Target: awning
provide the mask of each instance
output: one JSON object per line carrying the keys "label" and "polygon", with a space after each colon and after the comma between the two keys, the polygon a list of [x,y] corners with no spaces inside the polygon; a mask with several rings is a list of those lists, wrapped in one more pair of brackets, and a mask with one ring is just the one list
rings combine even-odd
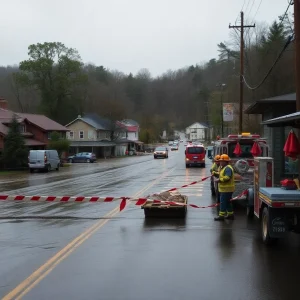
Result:
{"label": "awning", "polygon": [[263,125],[266,125],[270,127],[281,127],[285,126],[300,127],[300,112],[295,112],[297,113],[294,113],[271,119],[262,122]]}
{"label": "awning", "polygon": [[111,147],[116,146],[116,144],[115,142],[105,141],[72,141],[70,144],[71,147]]}
{"label": "awning", "polygon": [[45,146],[46,144],[36,140],[32,139],[25,139],[25,145],[28,146]]}
{"label": "awning", "polygon": [[139,141],[134,141],[134,143],[139,144],[145,144],[143,142]]}
{"label": "awning", "polygon": [[294,111],[296,107],[296,93],[290,93],[292,94],[287,94],[274,97],[266,98],[258,100],[254,103],[249,106],[244,112],[246,114],[261,114],[268,109],[271,108],[274,110],[274,108],[279,109],[283,107],[286,109],[288,108],[290,110],[285,112],[287,113],[291,111]]}

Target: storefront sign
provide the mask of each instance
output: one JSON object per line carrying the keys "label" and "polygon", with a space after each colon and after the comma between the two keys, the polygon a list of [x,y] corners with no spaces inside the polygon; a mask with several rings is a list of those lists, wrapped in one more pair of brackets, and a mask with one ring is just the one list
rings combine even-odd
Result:
{"label": "storefront sign", "polygon": [[229,122],[233,121],[233,116],[234,110],[233,103],[223,103],[223,121],[225,122]]}

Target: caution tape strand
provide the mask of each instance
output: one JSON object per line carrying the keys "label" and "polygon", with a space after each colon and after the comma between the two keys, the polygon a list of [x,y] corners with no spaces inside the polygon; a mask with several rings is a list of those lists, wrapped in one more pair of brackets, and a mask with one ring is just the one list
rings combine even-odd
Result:
{"label": "caution tape strand", "polygon": [[[127,201],[136,202],[135,205],[138,206],[142,206],[148,203],[164,204],[170,206],[189,206],[195,208],[206,208],[215,207],[219,205],[218,203],[205,206],[201,206],[194,204],[189,204],[178,202],[163,200],[155,200],[147,198],[125,197],[106,197],[92,196],[88,197],[82,196],[36,196],[14,195],[0,195],[0,201],[11,201],[9,200],[17,201],[31,201],[35,202],[39,201],[52,202],[65,202],[63,203],[71,202],[75,202],[79,203],[86,202],[111,202],[121,200],[120,205],[120,212],[126,207]],[[184,188],[191,186],[204,181],[212,177],[213,175],[202,178],[201,180],[192,182],[188,184],[182,185],[181,187],[173,188],[166,191],[171,192]],[[230,201],[234,201],[239,199],[244,196],[249,192],[246,190],[239,195],[231,199]]]}

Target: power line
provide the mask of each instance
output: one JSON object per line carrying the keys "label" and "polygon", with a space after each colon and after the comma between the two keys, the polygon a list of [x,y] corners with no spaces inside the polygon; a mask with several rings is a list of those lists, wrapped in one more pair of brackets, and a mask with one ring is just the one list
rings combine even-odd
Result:
{"label": "power line", "polygon": [[260,2],[256,11],[254,15],[252,23],[253,23],[257,14],[259,10],[263,0],[260,0]]}
{"label": "power line", "polygon": [[254,0],[252,3],[252,4],[248,13],[249,17],[252,10],[253,6],[254,5],[256,0]]}
{"label": "power line", "polygon": [[244,75],[242,75],[243,79],[244,82],[248,89],[253,90],[255,90],[259,88],[266,80],[273,70],[276,65],[291,42],[293,38],[293,35],[290,35],[288,39],[283,48],[277,57],[275,61],[269,70],[260,83],[253,87],[252,87],[248,84]]}
{"label": "power line", "polygon": [[[279,29],[282,24],[285,17],[290,7],[293,3],[293,0],[288,0],[288,5],[280,22],[278,25]],[[263,59],[270,53],[271,47],[271,43],[269,43],[267,50],[264,55],[263,58]],[[250,42],[253,34],[253,31],[250,37]],[[258,68],[258,73],[261,69],[262,68]],[[250,31],[246,32],[249,33],[249,32]]]}
{"label": "power line", "polygon": [[[244,6],[246,2],[246,0],[244,0],[242,7],[240,11],[243,11]],[[236,20],[235,21],[235,25],[240,15],[240,12],[237,16]]]}
{"label": "power line", "polygon": [[[260,2],[254,15],[251,23],[253,23],[255,20],[255,18],[259,10],[263,0],[260,0]],[[249,38],[249,41],[251,41],[254,31],[253,30]],[[249,34],[250,30],[248,30],[246,34],[246,36],[248,35],[249,37]]]}
{"label": "power line", "polygon": [[[248,1],[248,3],[244,11],[245,14],[246,14],[248,8],[251,1],[251,0]],[[252,0],[252,1],[254,1]]]}

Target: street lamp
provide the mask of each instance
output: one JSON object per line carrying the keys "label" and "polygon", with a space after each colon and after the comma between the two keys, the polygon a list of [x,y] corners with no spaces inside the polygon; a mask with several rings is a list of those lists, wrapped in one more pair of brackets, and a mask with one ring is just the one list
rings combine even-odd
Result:
{"label": "street lamp", "polygon": [[221,111],[220,109],[221,113],[221,137],[225,136],[224,135],[224,127],[223,112],[223,90],[226,85],[225,83],[220,83],[222,84],[218,84],[215,86],[220,87],[221,91],[221,101],[220,99],[221,105]]}

